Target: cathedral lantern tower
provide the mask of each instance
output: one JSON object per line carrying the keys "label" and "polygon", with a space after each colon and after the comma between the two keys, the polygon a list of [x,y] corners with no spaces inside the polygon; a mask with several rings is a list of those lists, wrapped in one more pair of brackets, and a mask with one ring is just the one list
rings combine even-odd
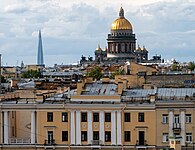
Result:
{"label": "cathedral lantern tower", "polygon": [[133,34],[133,29],[131,23],[125,18],[124,14],[124,10],[121,6],[119,13],[119,17],[112,23],[110,34],[108,34],[107,42],[108,46],[107,53],[107,58],[113,60],[115,59],[123,61],[129,60],[130,61],[136,61],[136,56],[135,52],[136,48],[136,41],[135,34]]}

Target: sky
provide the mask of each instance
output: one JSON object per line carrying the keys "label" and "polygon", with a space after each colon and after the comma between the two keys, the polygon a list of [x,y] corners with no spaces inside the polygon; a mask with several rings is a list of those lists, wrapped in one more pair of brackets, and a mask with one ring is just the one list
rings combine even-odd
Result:
{"label": "sky", "polygon": [[125,11],[125,16],[131,23],[133,27],[133,31],[136,35],[137,41],[137,45],[144,46],[149,50],[149,58],[157,54],[162,56],[165,60],[174,58],[179,61],[183,61],[187,62],[195,60],[195,0],[0,0],[0,54],[2,54],[2,65],[15,66],[20,65],[22,61],[26,64],[37,64],[38,36],[38,30],[42,30],[44,61],[47,66],[52,66],[55,64],[66,64],[77,63],[82,55],[94,57],[94,52],[99,43],[103,49],[107,44],[106,39],[113,21],[117,19],[119,10],[122,4]]}

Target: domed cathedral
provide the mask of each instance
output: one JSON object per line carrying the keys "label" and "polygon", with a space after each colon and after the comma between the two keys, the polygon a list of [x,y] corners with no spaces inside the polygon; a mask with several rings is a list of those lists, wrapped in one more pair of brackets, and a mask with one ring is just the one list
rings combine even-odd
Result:
{"label": "domed cathedral", "polygon": [[134,33],[133,32],[133,28],[131,23],[125,18],[124,14],[124,10],[121,6],[119,13],[119,18],[116,19],[112,24],[111,31],[109,35],[108,33],[107,44],[108,42],[107,58],[110,59],[116,59],[119,61],[127,61],[142,62],[143,60],[148,58],[148,53],[146,49],[140,51],[136,51],[136,38]]}
{"label": "domed cathedral", "polygon": [[99,47],[96,49],[95,54],[95,61],[102,62],[108,61],[109,62],[123,62],[130,61],[139,62],[143,62],[147,61],[148,57],[148,52],[144,46],[142,50],[139,46],[137,51],[136,48],[136,38],[134,33],[133,32],[133,28],[131,23],[125,18],[124,14],[124,10],[121,6],[119,13],[119,16],[112,24],[110,33],[108,34],[107,43],[108,47],[103,50]]}

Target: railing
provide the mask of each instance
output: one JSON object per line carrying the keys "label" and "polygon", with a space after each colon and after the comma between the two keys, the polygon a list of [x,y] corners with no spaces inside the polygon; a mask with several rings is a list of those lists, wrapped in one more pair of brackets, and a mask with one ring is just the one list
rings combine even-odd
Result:
{"label": "railing", "polygon": [[181,123],[173,123],[173,130],[176,129],[181,129]]}
{"label": "railing", "polygon": [[148,145],[146,140],[142,141],[137,140],[136,143],[137,146],[147,146]]}
{"label": "railing", "polygon": [[29,138],[24,139],[22,138],[9,138],[9,143],[12,144],[30,144],[31,143],[31,139]]}
{"label": "railing", "polygon": [[52,146],[56,145],[55,140],[45,140],[45,141],[44,145],[46,146],[49,145],[47,146]]}
{"label": "railing", "polygon": [[102,145],[103,144],[101,140],[92,140],[91,143],[93,145]]}

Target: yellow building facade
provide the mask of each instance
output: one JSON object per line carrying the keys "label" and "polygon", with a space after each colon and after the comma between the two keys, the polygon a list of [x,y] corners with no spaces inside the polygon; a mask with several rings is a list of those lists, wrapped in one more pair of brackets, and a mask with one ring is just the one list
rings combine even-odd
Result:
{"label": "yellow building facade", "polygon": [[169,148],[169,139],[174,137],[181,138],[180,142],[182,147],[188,146],[188,148],[193,148],[194,134],[194,122],[195,118],[194,111],[194,98],[195,88],[175,88],[143,89],[128,89],[121,82],[117,83],[105,80],[94,82],[90,80],[86,80],[78,84],[77,90],[69,90],[65,93],[59,93],[52,96],[48,94],[48,98],[41,98],[39,93],[35,98],[29,98],[27,103],[26,98],[10,99],[8,100],[2,99],[0,103],[0,117],[1,129],[0,140],[1,142],[0,149],[49,149],[136,149],[142,150],[147,149],[151,150],[156,149],[164,149]]}

